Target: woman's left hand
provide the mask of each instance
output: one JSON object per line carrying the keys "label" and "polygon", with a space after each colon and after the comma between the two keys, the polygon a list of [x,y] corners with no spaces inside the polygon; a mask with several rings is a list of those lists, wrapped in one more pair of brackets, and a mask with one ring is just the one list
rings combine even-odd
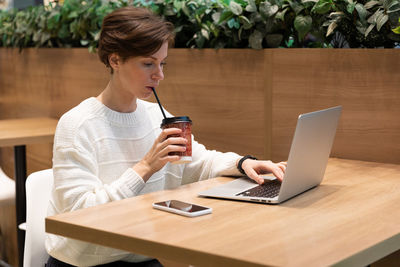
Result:
{"label": "woman's left hand", "polygon": [[288,163],[284,162],[275,163],[269,160],[265,161],[261,160],[259,160],[245,159],[242,164],[242,168],[245,172],[248,177],[255,181],[259,184],[263,184],[265,179],[261,177],[260,174],[271,173],[278,179],[282,181],[286,168],[287,164]]}

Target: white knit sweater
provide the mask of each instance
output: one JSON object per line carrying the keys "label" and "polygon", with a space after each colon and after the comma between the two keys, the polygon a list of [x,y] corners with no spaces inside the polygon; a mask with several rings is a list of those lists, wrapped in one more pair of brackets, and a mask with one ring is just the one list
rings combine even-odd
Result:
{"label": "white knit sweater", "polygon": [[[236,162],[240,156],[234,153],[224,153],[206,150],[204,146],[192,140],[192,152],[193,162],[186,164],[167,164],[146,182],[131,168],[135,164],[141,160],[150,149],[161,130],[162,114],[156,104],[140,100],[137,101],[137,109],[131,113],[119,113],[108,108],[93,97],[86,100],[62,116],[58,124],[54,140],[53,159],[54,183],[48,214],[52,215],[84,208],[160,190],[175,188],[181,185],[222,175],[240,175],[236,168]],[[50,255],[60,260],[76,266],[91,266],[119,260],[130,261],[142,261],[148,258],[123,251],[100,246],[54,235],[48,234],[46,240],[46,249]]]}

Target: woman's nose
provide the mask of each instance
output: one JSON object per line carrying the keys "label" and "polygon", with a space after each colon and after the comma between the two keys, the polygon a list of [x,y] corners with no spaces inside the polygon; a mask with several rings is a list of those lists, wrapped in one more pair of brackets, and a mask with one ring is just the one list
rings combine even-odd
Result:
{"label": "woman's nose", "polygon": [[153,73],[152,78],[154,80],[163,80],[164,78],[163,70],[162,67],[159,67],[155,73]]}

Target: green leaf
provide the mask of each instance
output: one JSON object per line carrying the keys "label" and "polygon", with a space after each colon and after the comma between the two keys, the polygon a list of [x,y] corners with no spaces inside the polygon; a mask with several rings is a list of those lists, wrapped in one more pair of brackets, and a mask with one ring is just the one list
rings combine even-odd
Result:
{"label": "green leaf", "polygon": [[268,1],[266,1],[260,4],[260,13],[266,17],[268,18],[273,16],[274,15],[278,12],[279,8],[277,5],[273,5]]}
{"label": "green leaf", "polygon": [[364,36],[367,37],[370,32],[371,32],[375,25],[376,24],[373,24],[369,25],[369,26],[366,30]]}
{"label": "green leaf", "polygon": [[92,45],[91,44],[88,48],[89,52],[94,54],[95,52],[96,54],[96,46]]}
{"label": "green leaf", "polygon": [[166,16],[173,16],[175,15],[175,11],[173,6],[169,5],[165,6],[165,8],[163,14]]}
{"label": "green leaf", "polygon": [[263,37],[262,33],[257,30],[255,30],[249,37],[249,44],[251,48],[256,49],[262,49],[262,43]]}
{"label": "green leaf", "polygon": [[221,15],[219,20],[218,23],[221,23],[228,20],[233,17],[233,13],[231,11],[225,10]]}
{"label": "green leaf", "polygon": [[44,43],[48,41],[50,38],[51,37],[49,33],[45,32],[43,32],[41,36],[40,43],[40,45],[44,45]]}
{"label": "green leaf", "polygon": [[281,34],[269,34],[267,35],[266,35],[265,39],[268,46],[268,47],[275,48],[279,47],[279,46],[283,39],[283,35]]}
{"label": "green leaf", "polygon": [[377,21],[377,30],[380,31],[381,27],[387,22],[389,18],[388,15],[384,14],[382,14],[382,15],[378,17],[376,23]]}
{"label": "green leaf", "polygon": [[238,21],[234,18],[233,18],[231,19],[230,19],[227,23],[229,27],[230,28],[234,28],[239,29],[240,27],[240,25]]}
{"label": "green leaf", "polygon": [[58,32],[57,36],[61,39],[67,38],[70,34],[70,32],[67,25],[65,24],[64,23],[61,27],[61,28]]}
{"label": "green leaf", "polygon": [[296,1],[288,1],[290,5],[290,7],[294,10],[296,15],[297,15],[302,11],[304,10],[304,6],[299,3]]}
{"label": "green leaf", "polygon": [[349,14],[352,14],[355,8],[356,4],[357,3],[351,3],[347,5],[346,9]]}
{"label": "green leaf", "polygon": [[393,32],[397,34],[400,34],[400,26],[391,30],[393,31]]}
{"label": "green leaf", "polygon": [[247,30],[248,29],[249,29],[253,26],[251,22],[249,21],[247,17],[243,16],[240,16],[239,18],[243,25],[243,28]]}
{"label": "green leaf", "polygon": [[285,21],[285,15],[288,10],[288,8],[286,8],[281,11],[277,12],[276,16],[274,17],[277,19],[282,20],[280,21]]}
{"label": "green leaf", "polygon": [[363,35],[364,35],[367,28],[366,26],[359,21],[357,21],[356,24],[356,29]]}
{"label": "green leaf", "polygon": [[78,11],[72,11],[70,14],[69,12],[68,19],[73,19],[78,17],[79,16],[77,12]]}
{"label": "green leaf", "polygon": [[337,26],[338,26],[336,22],[332,22],[328,27],[327,31],[326,36],[328,36],[333,33],[333,32]]}
{"label": "green leaf", "polygon": [[377,1],[369,1],[364,5],[365,9],[369,9],[378,4],[380,3]]}
{"label": "green leaf", "polygon": [[196,34],[195,42],[198,48],[203,48],[205,42],[205,38],[200,34]]}
{"label": "green leaf", "polygon": [[331,18],[343,17],[345,14],[343,12],[339,11],[340,12],[331,12],[328,17]]}
{"label": "green leaf", "polygon": [[367,22],[371,24],[374,24],[375,25],[380,14],[383,14],[383,11],[378,9],[377,11],[376,9],[376,12],[368,18]]}
{"label": "green leaf", "polygon": [[294,21],[294,26],[297,31],[299,35],[299,39],[302,40],[303,40],[304,36],[311,30],[312,24],[312,20],[311,16],[309,16],[297,15]]}
{"label": "green leaf", "polygon": [[241,5],[233,1],[231,1],[229,5],[229,7],[232,13],[238,16],[242,14],[242,10],[243,12]]}
{"label": "green leaf", "polygon": [[183,2],[182,9],[182,10],[187,17],[190,17],[190,11],[185,2]]}
{"label": "green leaf", "polygon": [[205,29],[201,29],[201,35],[208,40],[210,39],[210,35],[208,31]]}
{"label": "green leaf", "polygon": [[177,11],[178,12],[181,10],[184,2],[178,0],[174,0],[173,5],[174,7]]}
{"label": "green leaf", "polygon": [[41,38],[42,31],[40,30],[38,31],[36,31],[33,36],[33,40],[34,42],[38,42]]}
{"label": "green leaf", "polygon": [[368,12],[362,4],[358,3],[357,3],[355,7],[355,8],[357,11],[359,16],[362,23],[365,24],[366,22],[366,18],[368,14]]}
{"label": "green leaf", "polygon": [[396,9],[396,5],[398,10],[400,3],[398,0],[383,0],[383,5],[384,9],[388,10],[393,12],[393,9],[392,8]]}
{"label": "green leaf", "polygon": [[255,12],[257,11],[257,7],[254,0],[249,0],[249,4],[246,6],[245,10],[249,12]]}
{"label": "green leaf", "polygon": [[313,7],[311,11],[312,12],[319,14],[324,14],[330,11],[332,4],[331,0],[319,0]]}

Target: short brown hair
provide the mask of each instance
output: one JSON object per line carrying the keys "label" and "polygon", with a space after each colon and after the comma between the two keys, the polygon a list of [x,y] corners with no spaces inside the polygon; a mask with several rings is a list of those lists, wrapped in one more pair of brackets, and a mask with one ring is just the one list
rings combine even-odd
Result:
{"label": "short brown hair", "polygon": [[156,15],[149,10],[144,8],[139,8],[130,6],[117,9],[105,17],[103,21],[99,40],[98,55],[100,59],[107,67],[112,69],[109,63],[109,55],[116,52],[124,62],[131,57],[142,56],[148,56],[153,54],[159,50],[163,43],[168,42],[172,46],[175,35],[172,23],[164,21],[162,18]]}

